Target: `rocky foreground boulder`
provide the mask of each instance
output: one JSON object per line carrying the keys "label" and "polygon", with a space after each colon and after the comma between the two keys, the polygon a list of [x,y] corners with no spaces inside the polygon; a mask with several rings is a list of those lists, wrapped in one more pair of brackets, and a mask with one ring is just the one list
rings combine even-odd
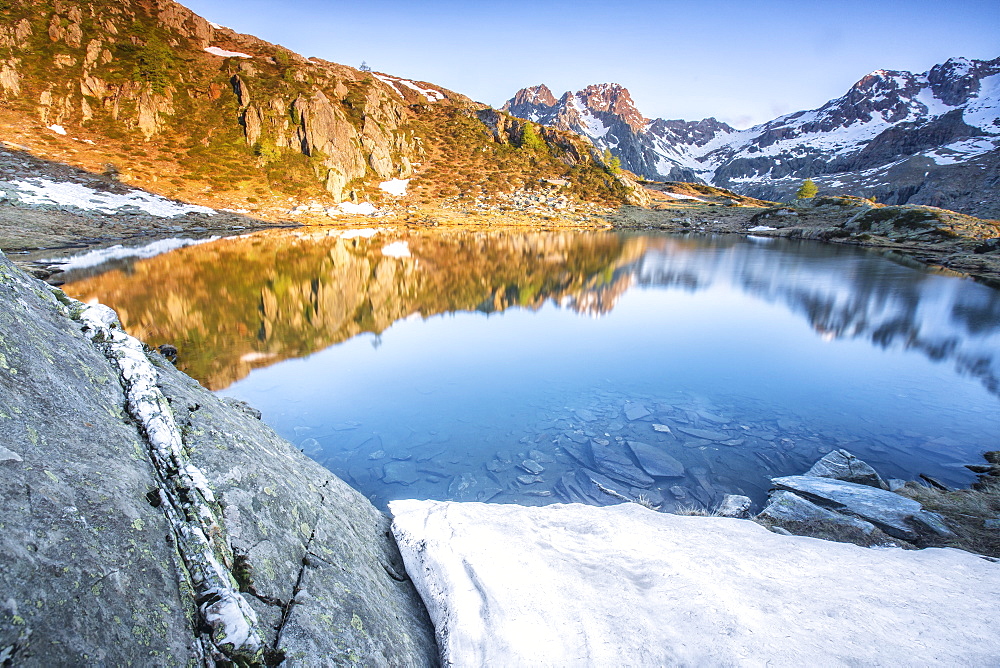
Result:
{"label": "rocky foreground boulder", "polygon": [[0,253],[0,531],[0,660],[4,665],[181,664],[226,661],[248,664],[321,665],[353,663],[365,665],[435,665],[438,653],[427,613],[405,571],[386,518],[358,493],[272,432],[247,405],[221,400],[121,331],[111,311],[74,302],[57,290],[20,272]]}

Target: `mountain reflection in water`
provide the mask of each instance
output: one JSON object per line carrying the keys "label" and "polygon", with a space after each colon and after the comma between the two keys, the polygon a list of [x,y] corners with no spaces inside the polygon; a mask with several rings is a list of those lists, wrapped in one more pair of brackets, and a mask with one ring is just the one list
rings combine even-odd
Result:
{"label": "mountain reflection in water", "polygon": [[[783,240],[581,232],[344,230],[269,231],[190,247],[66,284],[65,291],[83,301],[98,299],[117,310],[127,330],[152,345],[171,343],[180,350],[179,366],[207,386],[251,401],[277,430],[380,503],[408,496],[536,503],[555,501],[616,502],[593,492],[595,480],[631,499],[641,495],[667,507],[713,505],[723,493],[742,492],[762,501],[769,475],[800,473],[825,451],[845,446],[889,475],[912,478],[921,471],[958,484],[972,479],[960,466],[991,446],[1000,430],[1000,293],[973,282],[911,268],[853,248]],[[650,477],[640,470],[645,444],[669,453],[683,469],[683,475]]]}

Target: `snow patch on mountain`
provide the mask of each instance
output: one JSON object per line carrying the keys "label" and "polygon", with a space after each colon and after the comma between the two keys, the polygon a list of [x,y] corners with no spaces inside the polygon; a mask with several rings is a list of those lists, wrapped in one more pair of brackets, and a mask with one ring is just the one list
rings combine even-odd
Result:
{"label": "snow patch on mountain", "polygon": [[922,154],[932,159],[939,165],[946,165],[964,162],[973,157],[985,154],[1000,148],[1000,140],[981,137],[951,143],[943,147],[926,152]]}
{"label": "snow patch on mountain", "polygon": [[249,54],[224,49],[215,46],[205,47],[204,51],[213,55],[225,58],[231,57],[244,58],[253,58],[253,56]]}

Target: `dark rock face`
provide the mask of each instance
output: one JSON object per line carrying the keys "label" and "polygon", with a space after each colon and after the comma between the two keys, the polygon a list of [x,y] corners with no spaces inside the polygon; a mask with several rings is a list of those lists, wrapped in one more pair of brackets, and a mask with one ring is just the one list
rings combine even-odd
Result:
{"label": "dark rock face", "polygon": [[[152,468],[146,436],[125,413],[125,398],[115,368],[70,316],[77,306],[44,284],[21,274],[0,254],[0,287],[6,307],[0,311],[0,495],[5,510],[0,540],[4,566],[0,571],[0,655],[16,664],[200,663],[220,656],[202,632],[202,622],[176,532],[180,529],[163,514],[163,473]],[[404,572],[396,546],[388,535],[389,523],[365,498],[276,435],[249,410],[223,402],[155,354],[150,354],[190,461],[211,488],[221,519],[210,540],[227,546],[218,566],[256,615],[266,661],[286,657],[290,666],[356,662],[367,665],[434,665],[438,658],[428,615]]]}
{"label": "dark rock face", "polygon": [[824,193],[857,195],[892,204],[929,204],[983,217],[1000,218],[1000,202],[986,194],[995,191],[1000,165],[1000,99],[995,79],[1000,73],[1000,58],[984,61],[956,58],[922,73],[879,70],[863,77],[842,96],[814,110],[795,112],[746,130],[736,130],[711,118],[696,122],[645,119],[634,107],[626,90],[610,83],[563,95],[557,102],[545,86],[522,90],[504,106],[511,113],[588,136],[599,149],[610,149],[627,169],[650,179],[702,181],[752,197],[779,201],[793,196],[803,179],[812,178]]}

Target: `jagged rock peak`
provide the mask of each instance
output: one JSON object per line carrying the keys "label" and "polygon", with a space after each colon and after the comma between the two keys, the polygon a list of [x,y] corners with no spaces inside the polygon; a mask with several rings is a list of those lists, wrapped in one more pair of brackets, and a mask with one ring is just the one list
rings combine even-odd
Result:
{"label": "jagged rock peak", "polygon": [[511,106],[528,105],[542,105],[550,107],[556,105],[557,101],[552,92],[544,83],[539,85],[521,89],[515,95],[504,107],[506,109]]}
{"label": "jagged rock peak", "polygon": [[634,130],[638,130],[646,124],[647,120],[636,108],[629,92],[626,88],[616,83],[605,83],[588,86],[575,94],[576,99],[589,110],[611,113],[621,117]]}

